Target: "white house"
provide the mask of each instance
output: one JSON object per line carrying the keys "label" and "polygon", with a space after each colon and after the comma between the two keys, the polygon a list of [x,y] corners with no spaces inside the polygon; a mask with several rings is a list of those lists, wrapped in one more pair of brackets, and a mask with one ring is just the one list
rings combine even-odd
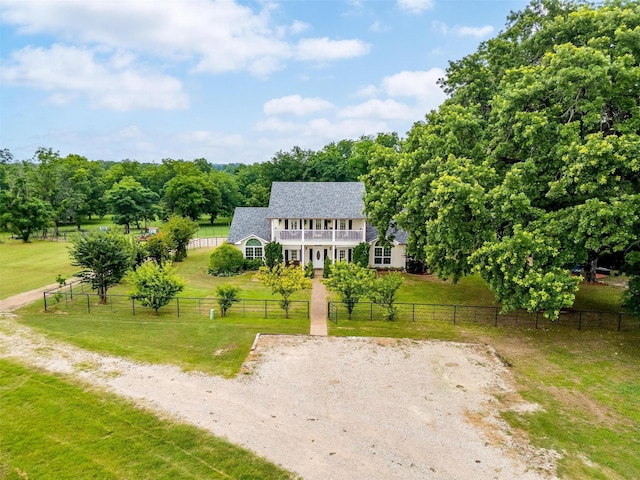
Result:
{"label": "white house", "polygon": [[311,261],[315,268],[323,268],[325,259],[352,261],[354,248],[361,242],[367,242],[370,246],[370,266],[377,268],[404,268],[406,264],[406,245],[407,235],[403,232],[397,232],[392,247],[378,246],[378,231],[366,223],[363,196],[366,190],[362,182],[274,182],[272,186],[269,207],[237,207],[230,228],[228,242],[239,248],[246,258],[264,258],[264,245],[272,240],[281,244],[285,261],[295,261],[305,265]]}

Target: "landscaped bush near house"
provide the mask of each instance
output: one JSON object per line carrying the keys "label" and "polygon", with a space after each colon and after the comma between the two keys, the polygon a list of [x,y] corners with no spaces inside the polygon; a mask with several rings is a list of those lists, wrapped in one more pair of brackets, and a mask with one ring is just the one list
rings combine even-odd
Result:
{"label": "landscaped bush near house", "polygon": [[305,276],[308,278],[314,278],[314,271],[313,262],[310,261],[306,266],[305,269]]}
{"label": "landscaped bush near house", "polygon": [[332,263],[329,257],[326,257],[324,261],[323,278],[329,278],[330,275],[330,271]]}
{"label": "landscaped bush near house", "polygon": [[212,252],[209,259],[208,272],[210,275],[221,276],[232,276],[241,273],[244,265],[244,258],[241,251],[230,244],[224,243]]}
{"label": "landscaped bush near house", "polygon": [[258,258],[254,259],[245,259],[244,262],[243,266],[243,270],[248,271],[256,271],[260,269],[260,267],[264,266],[264,262],[261,258]]}
{"label": "landscaped bush near house", "polygon": [[353,262],[362,267],[366,269],[369,265],[369,252],[370,248],[368,243],[362,242],[357,245],[353,252]]}

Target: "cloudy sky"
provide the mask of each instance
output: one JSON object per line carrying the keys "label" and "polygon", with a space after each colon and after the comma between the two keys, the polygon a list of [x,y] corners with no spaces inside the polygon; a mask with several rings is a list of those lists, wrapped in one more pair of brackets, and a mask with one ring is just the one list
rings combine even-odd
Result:
{"label": "cloudy sky", "polygon": [[523,9],[528,2],[517,0],[332,0],[241,1],[233,0],[1,0],[0,5],[0,148],[9,148],[17,160],[31,158],[38,147],[52,148],[64,155],[75,153],[91,159],[157,161],[163,158],[187,159],[204,157],[213,163],[268,161],[278,150],[288,151],[295,145],[316,150],[330,142],[393,130],[404,136],[413,124],[445,99],[436,82],[450,61],[459,59],[502,30],[509,11]]}

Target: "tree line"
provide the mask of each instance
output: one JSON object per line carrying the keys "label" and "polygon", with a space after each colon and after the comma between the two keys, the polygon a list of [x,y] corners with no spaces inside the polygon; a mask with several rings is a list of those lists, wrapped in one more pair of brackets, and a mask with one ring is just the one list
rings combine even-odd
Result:
{"label": "tree line", "polygon": [[151,221],[177,215],[195,220],[207,215],[211,225],[218,216],[230,217],[237,206],[264,206],[268,204],[272,181],[355,181],[368,170],[368,151],[375,145],[383,145],[388,148],[399,148],[400,139],[396,133],[389,133],[330,143],[318,151],[300,149],[297,145],[288,152],[278,151],[269,161],[250,165],[240,164],[213,165],[203,158],[187,161],[179,159],[163,159],[158,163],[144,163],[127,159],[117,162],[93,160],[74,154],[63,156],[51,149],[39,148],[30,160],[15,160],[8,149],[0,150],[0,228],[18,235],[27,241],[33,233],[51,226],[56,237],[61,225],[76,225],[79,230],[85,220],[111,214],[114,223],[122,225],[125,233],[129,232],[132,224],[139,228]]}

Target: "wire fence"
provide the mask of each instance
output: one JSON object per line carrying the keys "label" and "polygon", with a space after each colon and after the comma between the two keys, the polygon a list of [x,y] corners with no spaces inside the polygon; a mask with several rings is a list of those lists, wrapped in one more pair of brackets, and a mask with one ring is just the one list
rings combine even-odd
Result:
{"label": "wire fence", "polygon": [[[133,299],[129,295],[115,294],[107,294],[105,301],[101,301],[100,296],[93,292],[86,283],[78,282],[69,284],[61,288],[56,288],[43,293],[44,307],[45,311],[55,310],[71,314],[95,314],[106,313],[135,316],[142,315],[155,315],[155,309],[143,306],[140,301]],[[227,312],[227,317],[248,317],[270,319],[289,319],[296,320],[309,318],[309,302],[300,300],[290,301],[288,317],[279,300],[240,299]],[[177,297],[158,311],[164,316],[208,316],[213,319],[221,314],[217,298],[199,297]]]}
{"label": "wire fence", "polygon": [[[522,310],[500,313],[502,307],[435,304],[395,303],[397,310],[393,322],[449,322],[454,325],[471,324],[480,324],[496,326],[523,326],[535,328],[547,328],[553,326],[567,327],[582,330],[602,329],[616,331],[629,331],[640,330],[640,318],[621,312],[567,310],[560,313],[560,317],[555,321],[545,318],[542,312],[530,313]],[[381,320],[385,318],[386,310],[381,306],[367,302],[359,302],[354,309],[351,316],[351,321],[366,321]],[[340,302],[328,302],[328,316],[330,321],[337,325],[339,321],[348,321],[349,317],[346,305]]]}

